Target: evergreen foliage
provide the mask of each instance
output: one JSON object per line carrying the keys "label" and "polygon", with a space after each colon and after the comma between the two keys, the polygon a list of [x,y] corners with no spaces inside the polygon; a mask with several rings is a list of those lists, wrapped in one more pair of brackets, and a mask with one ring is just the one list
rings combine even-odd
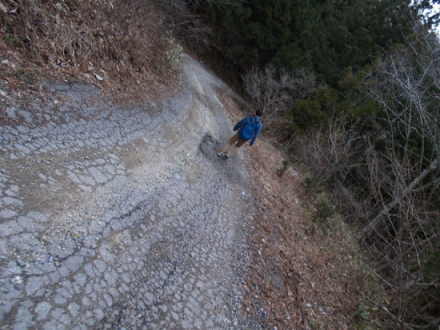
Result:
{"label": "evergreen foliage", "polygon": [[412,22],[417,16],[417,9],[409,6],[409,0],[344,0],[310,1],[288,0],[219,1],[201,0],[196,9],[205,14],[216,30],[215,44],[226,53],[227,57],[245,71],[253,67],[263,67],[269,64],[279,70],[291,71],[303,67],[316,73],[318,78],[330,85],[336,87],[340,75],[346,67],[351,66],[354,71],[360,70],[395,44],[403,42],[404,38],[411,30]]}

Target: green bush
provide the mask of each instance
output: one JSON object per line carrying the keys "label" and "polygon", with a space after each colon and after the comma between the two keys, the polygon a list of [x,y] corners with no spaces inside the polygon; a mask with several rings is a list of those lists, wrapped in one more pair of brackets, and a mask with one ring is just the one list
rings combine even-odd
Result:
{"label": "green bush", "polygon": [[322,111],[321,107],[318,101],[314,100],[298,100],[292,108],[288,112],[287,118],[290,122],[292,129],[295,133],[302,133],[310,129],[318,127],[327,122],[328,120],[327,116],[324,111]]}
{"label": "green bush", "polygon": [[322,199],[317,202],[316,207],[315,220],[322,222],[326,222],[331,218],[333,217],[335,213],[334,206],[331,204],[325,199]]}
{"label": "green bush", "polygon": [[311,196],[315,197],[323,191],[324,187],[324,182],[321,180],[317,178],[313,177],[306,177],[302,183],[306,193]]}
{"label": "green bush", "polygon": [[165,54],[166,63],[171,66],[173,70],[177,69],[178,66],[182,60],[183,54],[183,50],[182,46],[171,37],[168,37],[167,42],[168,48]]}
{"label": "green bush", "polygon": [[288,160],[283,160],[282,165],[281,167],[277,169],[277,175],[280,177],[282,177],[285,172],[291,164],[292,163]]}

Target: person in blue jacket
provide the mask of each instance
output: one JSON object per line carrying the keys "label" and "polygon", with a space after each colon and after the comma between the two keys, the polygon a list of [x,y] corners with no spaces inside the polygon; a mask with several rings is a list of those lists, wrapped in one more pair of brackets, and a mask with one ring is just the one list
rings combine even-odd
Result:
{"label": "person in blue jacket", "polygon": [[257,109],[255,116],[247,116],[238,122],[235,126],[233,130],[237,131],[230,139],[221,149],[218,153],[218,156],[228,158],[234,154],[244,143],[250,140],[250,147],[254,144],[262,129],[263,125],[261,121],[262,111]]}

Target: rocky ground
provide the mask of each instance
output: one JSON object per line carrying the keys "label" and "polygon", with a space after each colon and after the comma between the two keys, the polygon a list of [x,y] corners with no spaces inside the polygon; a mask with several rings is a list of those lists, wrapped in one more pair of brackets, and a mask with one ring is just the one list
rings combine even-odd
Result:
{"label": "rocky ground", "polygon": [[[256,329],[261,327],[256,318],[241,313],[244,275],[250,261],[246,244],[254,205],[250,194],[248,173],[241,152],[228,161],[217,157],[216,150],[230,135],[233,123],[214,89],[233,94],[231,90],[187,55],[182,66],[180,88],[169,98],[136,107],[121,107],[106,99],[96,86],[75,84],[46,84],[44,101],[22,104],[18,95],[9,92],[9,85],[1,87],[1,102],[5,105],[0,136],[0,329],[43,329],[141,329]],[[21,124],[15,127],[7,123],[21,118]]]}

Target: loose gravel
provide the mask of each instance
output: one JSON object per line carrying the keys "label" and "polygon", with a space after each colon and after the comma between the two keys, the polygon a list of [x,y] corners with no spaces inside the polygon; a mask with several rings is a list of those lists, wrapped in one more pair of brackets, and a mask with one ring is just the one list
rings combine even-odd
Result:
{"label": "loose gravel", "polygon": [[244,277],[249,261],[246,238],[252,219],[253,205],[248,186],[248,176],[241,152],[230,160],[219,159],[216,154],[219,146],[231,133],[232,124],[223,105],[212,88],[220,88],[232,93],[222,82],[189,56],[185,56],[181,71],[182,86],[171,98],[136,107],[121,107],[105,98],[97,87],[78,84],[47,84],[49,101],[23,106],[17,97],[2,90],[1,97],[7,106],[4,112],[10,119],[25,118],[20,126],[0,126],[0,328],[5,329],[256,329],[260,326],[240,313]]}

